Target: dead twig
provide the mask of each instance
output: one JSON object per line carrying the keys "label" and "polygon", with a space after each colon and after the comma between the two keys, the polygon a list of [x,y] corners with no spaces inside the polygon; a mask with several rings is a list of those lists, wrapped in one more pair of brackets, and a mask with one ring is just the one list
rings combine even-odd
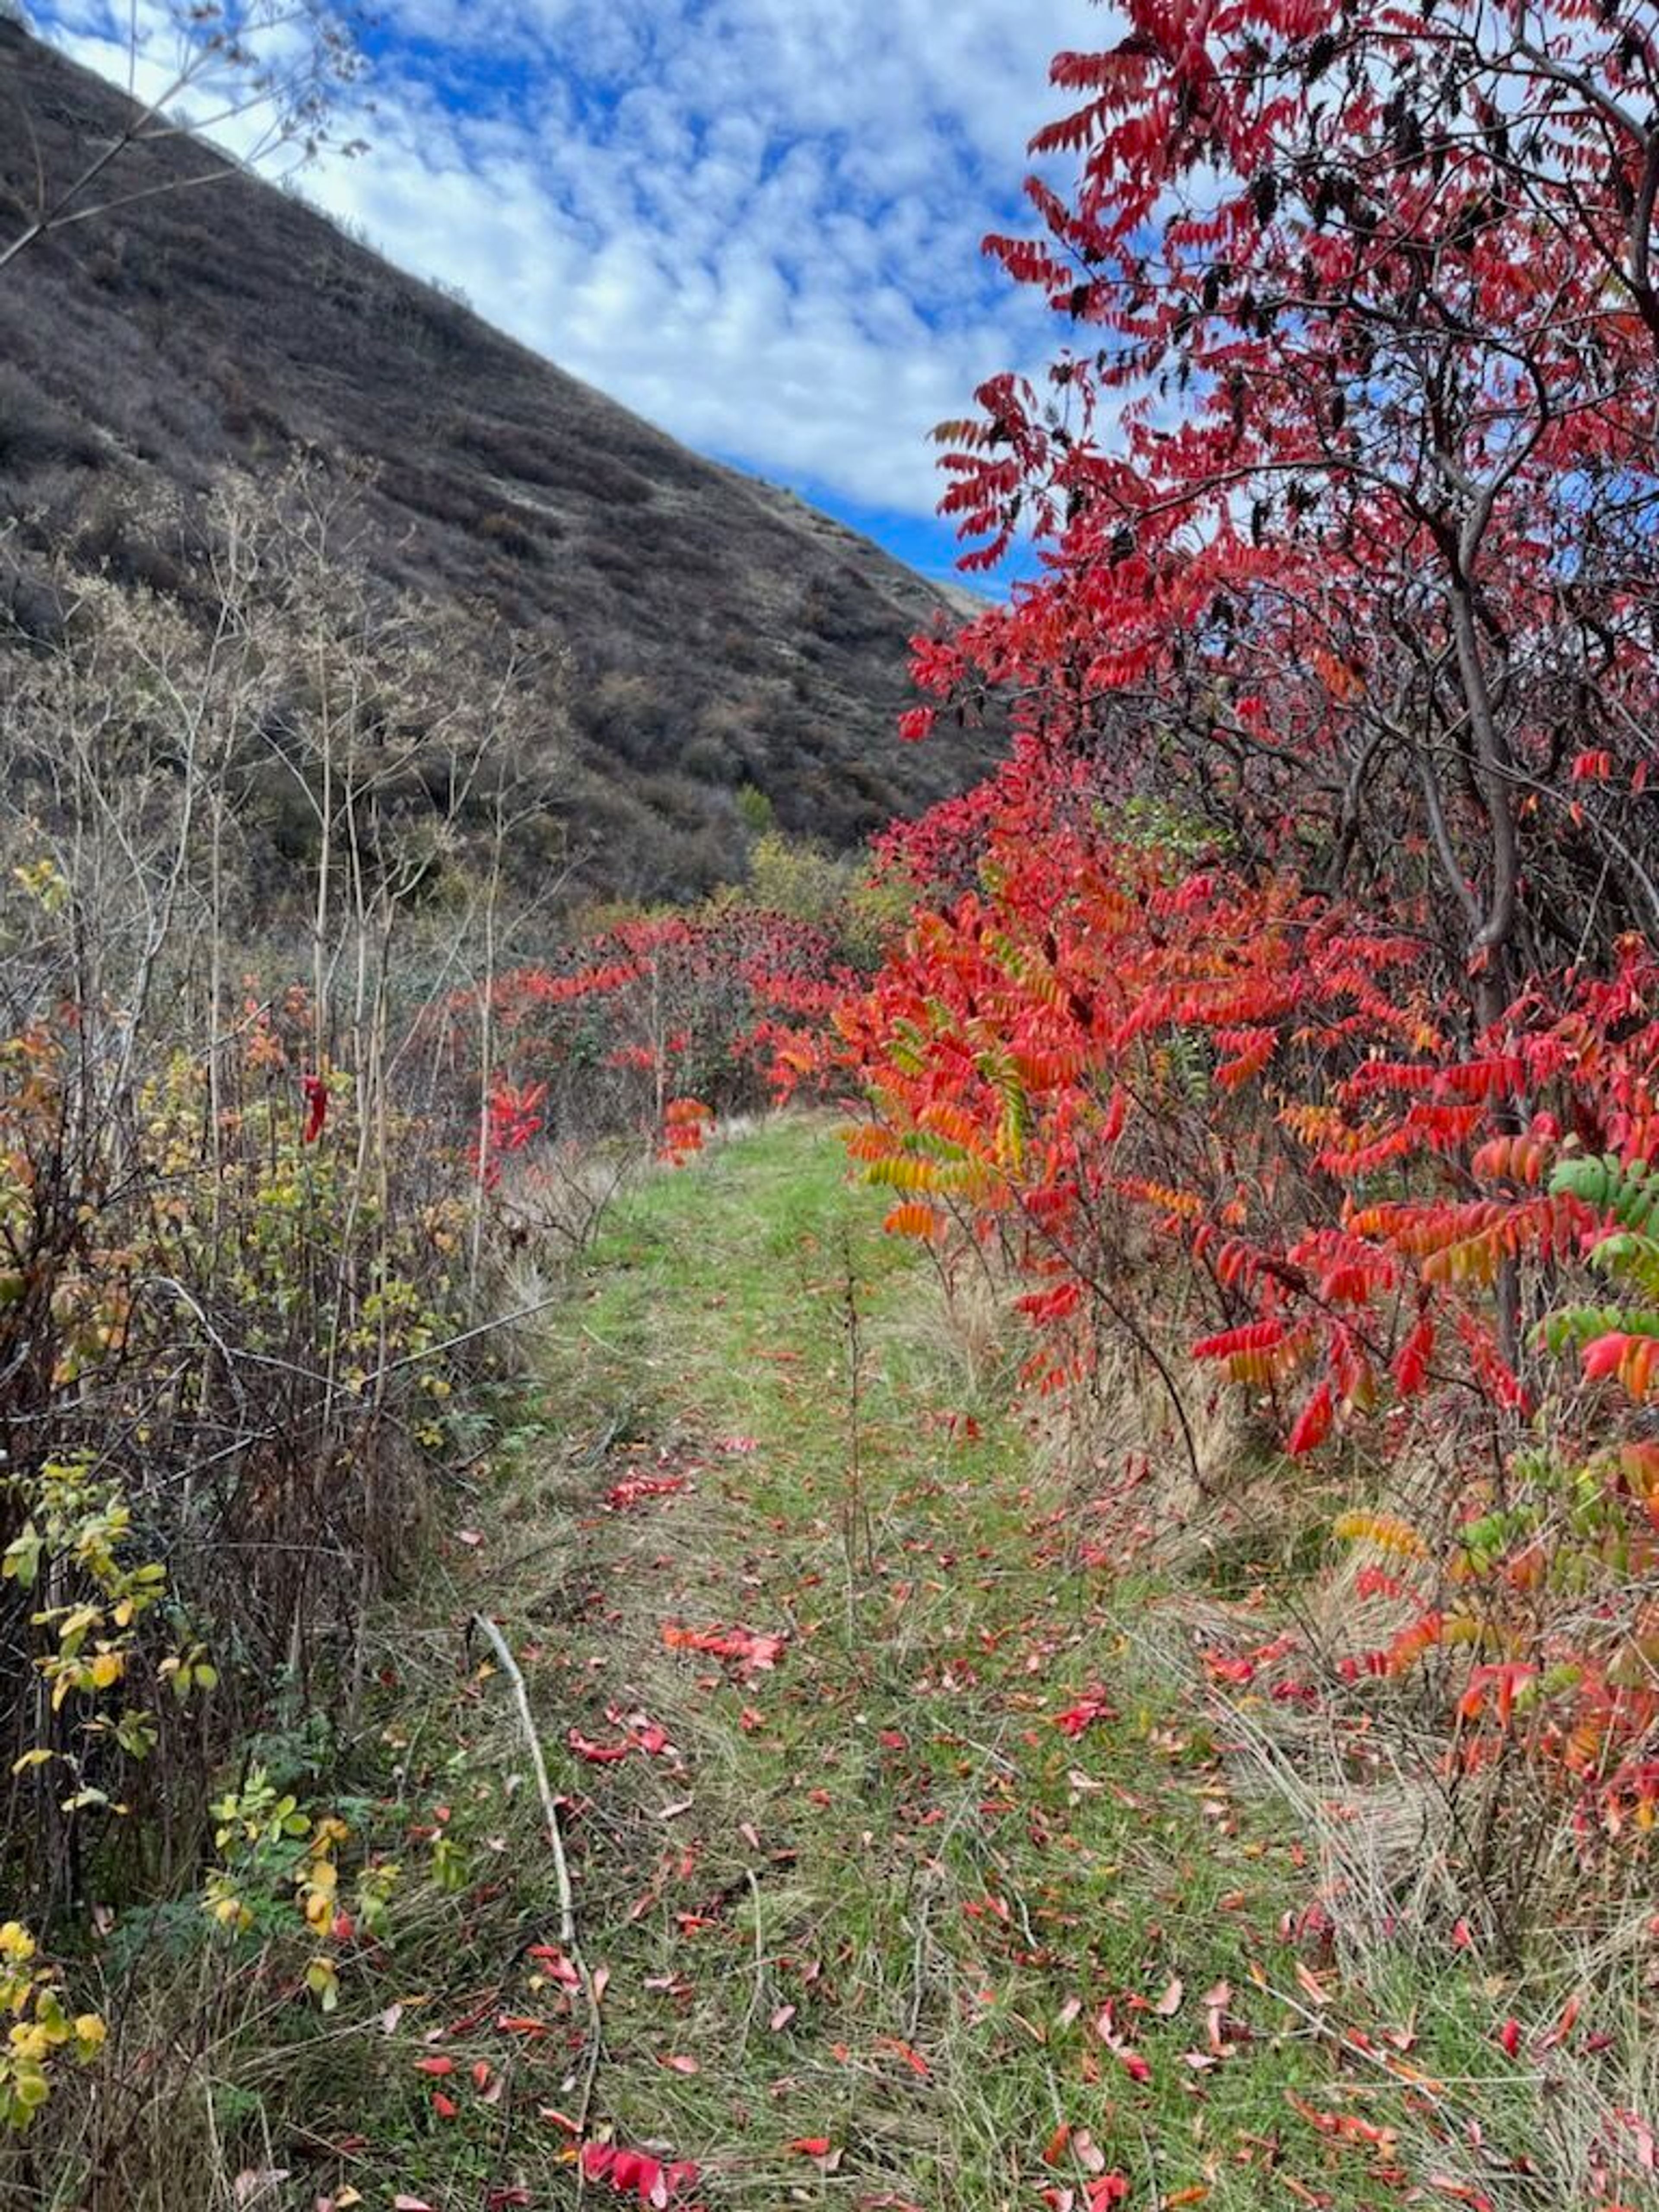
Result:
{"label": "dead twig", "polygon": [[585,2136],[602,2048],[602,2029],[599,1998],[578,1939],[574,1890],[557,1810],[523,1674],[497,1625],[481,1613],[473,1614],[473,1621],[489,1644],[512,1687],[523,1735],[531,1758],[554,1865],[560,1908],[559,1946],[577,1972],[588,2013],[589,2051],[576,2117],[578,2137]]}

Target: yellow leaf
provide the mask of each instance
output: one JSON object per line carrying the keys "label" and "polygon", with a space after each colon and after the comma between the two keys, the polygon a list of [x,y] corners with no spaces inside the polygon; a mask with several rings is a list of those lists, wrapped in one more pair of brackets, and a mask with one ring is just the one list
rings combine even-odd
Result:
{"label": "yellow leaf", "polygon": [[317,1958],[311,1961],[306,1971],[305,1978],[307,1986],[318,1999],[321,2009],[325,2013],[334,2010],[338,2002],[337,1976],[332,1961],[325,1958]]}

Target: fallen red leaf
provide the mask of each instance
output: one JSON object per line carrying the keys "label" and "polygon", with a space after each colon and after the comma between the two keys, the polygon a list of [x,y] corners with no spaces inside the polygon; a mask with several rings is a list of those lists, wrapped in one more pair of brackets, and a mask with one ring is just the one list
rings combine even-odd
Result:
{"label": "fallen red leaf", "polygon": [[1152,2070],[1146,2060],[1133,2049],[1116,2027],[1112,2002],[1109,2000],[1096,2017],[1095,2033],[1117,2058],[1133,2080],[1139,2084],[1151,2081]]}
{"label": "fallen red leaf", "polygon": [[627,1758],[634,1747],[628,1741],[614,1745],[602,1745],[587,1737],[574,1725],[568,1728],[567,1740],[569,1748],[575,1755],[590,1763],[601,1765],[617,1762]]}
{"label": "fallen red leaf", "polygon": [[1066,1735],[1074,1737],[1079,1736],[1097,1720],[1115,1718],[1116,1715],[1103,1694],[1097,1691],[1085,1693],[1075,1704],[1054,1717],[1054,1724]]}
{"label": "fallen red leaf", "polygon": [[572,1988],[580,1988],[580,1976],[575,1966],[556,1945],[537,1943],[527,1947],[525,1955],[544,1966],[556,1980]]}
{"label": "fallen red leaf", "polygon": [[1568,2000],[1555,2024],[1539,2041],[1538,2048],[1541,2052],[1553,2050],[1563,2043],[1571,2033],[1577,2021],[1581,2008],[1581,2000],[1576,1994]]}
{"label": "fallen red leaf", "polygon": [[1474,2212],[1493,2212],[1492,2201],[1490,2197],[1470,2185],[1461,2183],[1452,2177],[1432,2173],[1428,2178],[1428,2187],[1457,2202],[1474,2208]]}
{"label": "fallen red leaf", "polygon": [[585,2179],[605,2185],[618,2194],[635,2193],[655,2212],[662,2212],[695,2186],[700,2171],[694,2160],[682,2160],[664,2163],[647,2153],[612,2144],[588,2142],[580,2148],[580,2166]]}
{"label": "fallen red leaf", "polygon": [[689,1629],[672,1621],[662,1624],[662,1639],[666,1648],[687,1650],[738,1662],[744,1672],[773,1668],[784,1650],[786,1638],[780,1635],[759,1633],[739,1627],[728,1630],[718,1625],[702,1630]]}
{"label": "fallen red leaf", "polygon": [[1637,2112],[1625,2109],[1615,2109],[1614,2117],[1635,2138],[1638,2165],[1650,2174],[1659,2171],[1659,2138],[1651,2124]]}
{"label": "fallen red leaf", "polygon": [[680,1493],[687,1488],[686,1478],[681,1474],[653,1477],[645,1476],[626,1479],[616,1484],[607,1494],[605,1502],[608,1510],[617,1512],[627,1511],[644,1499]]}
{"label": "fallen red leaf", "polygon": [[876,2047],[890,2051],[899,2057],[921,2080],[931,2080],[931,2071],[927,2063],[910,2045],[896,2038],[883,2037],[877,2039]]}

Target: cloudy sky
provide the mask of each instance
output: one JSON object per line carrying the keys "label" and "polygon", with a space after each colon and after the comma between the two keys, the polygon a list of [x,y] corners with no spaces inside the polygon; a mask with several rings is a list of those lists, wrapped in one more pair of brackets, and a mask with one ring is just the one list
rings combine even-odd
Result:
{"label": "cloudy sky", "polygon": [[[336,143],[361,136],[371,149],[354,161],[327,152],[302,178],[307,194],[408,269],[459,286],[488,318],[701,450],[799,490],[935,573],[949,567],[952,538],[931,515],[939,489],[927,429],[967,408],[975,383],[995,369],[1036,366],[1055,338],[1038,301],[1017,294],[978,252],[985,230],[1019,220],[1026,139],[1058,106],[1046,70],[1056,50],[1102,43],[1109,27],[1092,0],[380,0],[366,84],[346,97],[331,128]],[[30,0],[35,26],[84,62],[127,82],[137,24],[139,91],[158,88],[179,53],[166,0]]]}

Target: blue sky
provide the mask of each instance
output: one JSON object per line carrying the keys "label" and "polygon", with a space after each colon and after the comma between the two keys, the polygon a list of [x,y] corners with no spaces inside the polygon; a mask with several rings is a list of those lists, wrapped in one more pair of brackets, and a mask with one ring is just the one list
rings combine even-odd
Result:
{"label": "blue sky", "polygon": [[[459,287],[489,319],[702,451],[796,489],[934,574],[949,569],[954,541],[932,513],[940,487],[926,432],[939,418],[967,412],[975,383],[994,370],[1036,368],[1059,338],[1037,299],[1018,293],[978,252],[986,229],[1020,221],[1026,139],[1061,103],[1046,82],[1053,52],[1109,40],[1109,16],[1085,0],[380,0],[368,82],[337,115],[332,137],[370,142],[359,160],[326,152],[300,180],[308,196],[406,268]],[[131,24],[141,39],[138,88],[159,88],[179,52],[167,0],[32,0],[35,25],[81,59],[126,80]]]}

